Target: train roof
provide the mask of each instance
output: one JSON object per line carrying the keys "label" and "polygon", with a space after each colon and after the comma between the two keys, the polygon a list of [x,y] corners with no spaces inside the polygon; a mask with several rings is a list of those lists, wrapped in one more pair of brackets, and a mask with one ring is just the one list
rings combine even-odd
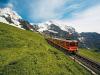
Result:
{"label": "train roof", "polygon": [[52,38],[55,39],[60,40],[68,42],[79,42],[76,40],[69,40],[57,38]]}

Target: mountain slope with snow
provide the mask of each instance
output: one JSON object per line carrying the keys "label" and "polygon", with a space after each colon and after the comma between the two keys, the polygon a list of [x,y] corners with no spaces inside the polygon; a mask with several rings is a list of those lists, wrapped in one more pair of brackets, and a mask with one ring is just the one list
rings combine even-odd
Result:
{"label": "mountain slope with snow", "polygon": [[61,30],[66,31],[70,33],[74,33],[75,31],[76,30],[72,27],[65,24],[60,23],[62,22],[56,21],[48,21],[44,23],[39,23],[38,26],[39,26],[39,30],[38,31],[42,32],[46,30],[49,30],[50,26],[53,24],[59,27]]}
{"label": "mountain slope with snow", "polygon": [[22,16],[20,16],[14,11],[10,8],[6,7],[8,8],[0,8],[0,16],[3,17],[10,17],[12,20],[14,24],[19,25],[18,20],[23,18],[20,17]]}
{"label": "mountain slope with snow", "polygon": [[43,33],[50,36],[60,38],[66,38],[64,39],[71,37],[72,39],[73,35],[75,39],[78,35],[78,34],[73,27],[66,25],[68,24],[63,24],[62,22],[53,20],[51,21],[49,21],[42,23],[35,24],[38,26],[37,31],[40,31],[38,32]]}
{"label": "mountain slope with snow", "polygon": [[17,27],[21,29],[34,31],[33,26],[27,21],[26,21],[23,19],[22,18],[17,12],[12,10],[11,8],[7,7],[5,8],[0,8],[0,22],[2,22],[13,26]]}
{"label": "mountain slope with snow", "polygon": [[13,11],[11,8],[5,7],[7,8],[0,8],[0,22],[6,23],[17,27],[20,28],[21,28],[21,26],[19,20],[20,19],[22,19],[21,16],[18,15],[17,12]]}

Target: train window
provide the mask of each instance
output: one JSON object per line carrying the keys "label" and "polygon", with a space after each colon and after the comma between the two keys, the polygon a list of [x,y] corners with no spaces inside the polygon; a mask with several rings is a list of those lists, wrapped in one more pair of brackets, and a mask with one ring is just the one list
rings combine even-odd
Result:
{"label": "train window", "polygon": [[70,46],[78,46],[78,42],[70,42]]}
{"label": "train window", "polygon": [[63,41],[59,42],[62,44],[63,44]]}
{"label": "train window", "polygon": [[66,46],[69,46],[69,42],[66,42]]}
{"label": "train window", "polygon": [[70,42],[70,46],[75,46],[75,42]]}
{"label": "train window", "polygon": [[78,42],[77,41],[75,45],[78,46]]}

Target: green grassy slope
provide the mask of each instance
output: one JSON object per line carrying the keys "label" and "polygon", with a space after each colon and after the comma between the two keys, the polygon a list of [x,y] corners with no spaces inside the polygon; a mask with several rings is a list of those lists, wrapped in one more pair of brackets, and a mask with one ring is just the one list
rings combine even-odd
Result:
{"label": "green grassy slope", "polygon": [[16,28],[12,26],[10,26],[6,24],[0,23],[0,75],[89,75],[90,73],[82,67],[75,62],[73,61],[65,55],[64,54],[64,53],[54,48],[47,43],[44,39],[44,37],[37,33],[23,30]]}
{"label": "green grassy slope", "polygon": [[93,50],[81,49],[79,49],[79,54],[86,57],[91,59],[95,61],[100,63],[100,52],[96,52]]}

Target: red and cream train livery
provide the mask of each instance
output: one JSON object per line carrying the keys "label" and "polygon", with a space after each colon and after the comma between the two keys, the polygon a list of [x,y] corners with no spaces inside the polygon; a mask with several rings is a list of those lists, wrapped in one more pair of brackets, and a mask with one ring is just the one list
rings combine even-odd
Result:
{"label": "red and cream train livery", "polygon": [[76,40],[67,40],[55,38],[48,38],[47,41],[53,43],[53,44],[62,48],[68,51],[69,52],[73,52],[73,53],[77,52],[78,48],[78,41]]}

